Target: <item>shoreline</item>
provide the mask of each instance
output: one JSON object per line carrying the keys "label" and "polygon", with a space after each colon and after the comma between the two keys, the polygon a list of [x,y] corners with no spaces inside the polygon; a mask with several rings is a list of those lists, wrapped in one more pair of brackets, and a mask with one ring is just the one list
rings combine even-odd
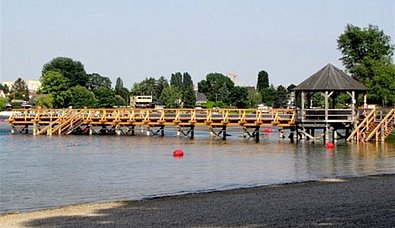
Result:
{"label": "shoreline", "polygon": [[126,200],[97,203],[84,203],[17,213],[12,212],[0,214],[0,227],[76,226],[82,226],[93,227],[101,225],[118,226],[222,226],[259,225],[279,226],[298,225],[308,226],[329,225],[338,226],[349,225],[360,226],[395,225],[395,182],[395,173],[378,175],[344,178],[331,178],[312,181],[269,185],[228,190],[165,196],[148,198],[140,200]]}

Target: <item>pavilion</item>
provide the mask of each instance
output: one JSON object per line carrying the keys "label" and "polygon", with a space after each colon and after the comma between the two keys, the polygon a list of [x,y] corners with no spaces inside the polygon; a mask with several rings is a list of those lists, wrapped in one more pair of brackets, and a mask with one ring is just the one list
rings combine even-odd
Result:
{"label": "pavilion", "polygon": [[[306,136],[307,138],[314,139],[314,129],[323,129],[325,133],[325,139],[328,140],[330,131],[334,132],[333,137],[335,138],[338,129],[346,129],[346,135],[350,133],[351,128],[355,127],[358,122],[358,116],[356,100],[360,94],[364,94],[364,102],[366,105],[366,95],[368,88],[331,64],[328,64],[320,70],[312,75],[293,89],[300,104],[298,108],[298,117],[296,123],[296,130],[301,130],[302,136]],[[340,94],[348,94],[351,98],[351,102],[347,107],[337,108],[335,106],[336,97],[337,99]],[[324,98],[324,102],[323,107],[314,107],[312,96],[317,96],[317,94]]]}

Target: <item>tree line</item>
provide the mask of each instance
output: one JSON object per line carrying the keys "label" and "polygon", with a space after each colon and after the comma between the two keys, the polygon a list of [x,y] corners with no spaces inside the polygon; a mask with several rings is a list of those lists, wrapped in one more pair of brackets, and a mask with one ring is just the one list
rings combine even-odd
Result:
{"label": "tree line", "polygon": [[[76,108],[88,107],[105,108],[116,106],[127,106],[129,102],[129,97],[137,95],[151,95],[156,103],[164,105],[169,108],[188,107],[195,107],[196,99],[192,78],[188,72],[176,72],[170,75],[170,82],[162,76],[157,79],[152,77],[146,78],[142,81],[134,83],[129,90],[123,84],[122,78],[118,77],[114,89],[110,79],[97,73],[86,73],[82,63],[66,57],[57,57],[44,65],[40,79],[42,85],[34,100],[37,105],[49,108],[62,108],[72,106]],[[395,66],[392,61],[394,46],[391,42],[391,38],[376,26],[370,25],[366,28],[362,28],[349,24],[337,40],[337,47],[342,55],[340,59],[345,67],[347,73],[370,89],[368,96],[368,103],[391,106],[395,105]],[[198,82],[198,92],[204,94],[207,99],[205,107],[209,108],[216,107],[226,107],[249,108],[255,107],[259,104],[274,107],[283,107],[287,105],[288,95],[296,85],[292,84],[286,87],[282,85],[276,87],[269,83],[269,74],[263,70],[257,74],[257,83],[255,88],[250,88],[238,86],[228,77],[221,73],[210,73],[206,75],[205,79]],[[19,77],[11,88],[0,84],[0,88],[8,95],[8,99],[0,98],[0,108],[10,100],[20,99],[25,100],[29,98],[26,83]],[[340,96],[339,105],[349,102],[346,96],[343,100]]]}

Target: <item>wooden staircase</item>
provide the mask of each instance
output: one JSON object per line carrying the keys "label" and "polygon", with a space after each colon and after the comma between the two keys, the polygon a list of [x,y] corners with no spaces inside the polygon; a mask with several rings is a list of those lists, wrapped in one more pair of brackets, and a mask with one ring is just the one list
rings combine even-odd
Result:
{"label": "wooden staircase", "polygon": [[384,141],[386,137],[387,137],[391,134],[395,127],[395,108],[393,108],[387,114],[375,127],[370,133],[369,131],[365,140],[366,141],[374,140],[377,141]]}
{"label": "wooden staircase", "polygon": [[51,135],[55,134],[56,135],[67,135],[71,133],[77,128],[84,122],[84,110],[82,110],[78,112],[71,110],[72,111],[67,111],[61,116],[54,121],[50,123],[46,126],[38,131],[35,135],[40,135],[44,134]]}
{"label": "wooden staircase", "polygon": [[347,139],[347,141],[363,141],[365,142],[374,140],[377,141],[384,141],[386,137],[388,137],[395,128],[395,107],[387,113],[383,119],[378,119],[377,109],[372,109],[369,113],[358,125]]}

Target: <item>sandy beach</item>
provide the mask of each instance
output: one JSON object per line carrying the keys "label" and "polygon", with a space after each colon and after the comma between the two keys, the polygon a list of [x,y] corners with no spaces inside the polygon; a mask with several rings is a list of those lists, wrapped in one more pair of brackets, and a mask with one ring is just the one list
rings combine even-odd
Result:
{"label": "sandy beach", "polygon": [[165,197],[135,201],[128,201],[77,205],[60,208],[13,214],[4,214],[0,216],[0,227],[241,227],[294,227],[298,226],[303,227],[395,227],[395,175],[382,175],[344,179],[325,179],[318,181],[279,185],[273,185],[253,188]]}

